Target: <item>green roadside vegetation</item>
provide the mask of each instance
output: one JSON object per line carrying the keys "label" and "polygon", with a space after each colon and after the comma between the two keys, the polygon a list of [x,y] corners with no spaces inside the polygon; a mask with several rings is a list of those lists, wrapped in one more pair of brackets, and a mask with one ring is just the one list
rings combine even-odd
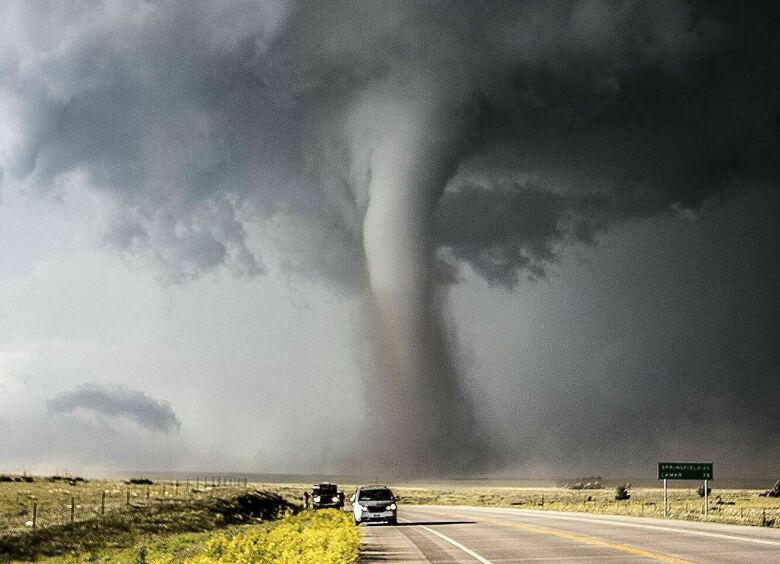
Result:
{"label": "green roadside vegetation", "polygon": [[332,510],[300,511],[299,496],[305,488],[301,486],[284,486],[273,491],[253,484],[242,486],[193,487],[188,483],[131,484],[126,482],[77,480],[51,477],[25,477],[25,480],[0,481],[0,562],[44,562],[52,564],[97,563],[133,564],[212,563],[261,563],[266,562],[355,564],[358,560],[360,535],[349,514]]}
{"label": "green roadside vegetation", "polygon": [[359,558],[360,536],[349,515],[335,510],[308,511],[295,514],[290,513],[281,519],[260,524],[228,527],[216,532],[181,534],[152,538],[123,550],[106,549],[94,554],[85,554],[51,558],[42,561],[48,564],[80,564],[84,563],[119,564],[243,564],[269,563],[290,564],[356,564]]}
{"label": "green roadside vegetation", "polygon": [[70,523],[54,524],[21,530],[17,528],[0,532],[0,561],[33,561],[48,557],[77,557],[83,561],[98,561],[102,553],[128,548],[166,535],[203,532],[246,524],[277,519],[295,507],[277,494],[258,490],[236,493],[222,497],[213,496],[164,500],[142,505],[130,505]]}

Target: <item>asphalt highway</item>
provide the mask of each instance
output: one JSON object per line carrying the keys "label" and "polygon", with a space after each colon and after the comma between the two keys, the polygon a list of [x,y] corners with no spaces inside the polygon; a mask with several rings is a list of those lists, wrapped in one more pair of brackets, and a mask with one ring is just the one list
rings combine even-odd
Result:
{"label": "asphalt highway", "polygon": [[483,564],[523,562],[645,562],[780,563],[780,529],[631,517],[511,509],[456,506],[400,506],[398,526],[362,524],[363,549],[361,563],[428,563],[479,562]]}

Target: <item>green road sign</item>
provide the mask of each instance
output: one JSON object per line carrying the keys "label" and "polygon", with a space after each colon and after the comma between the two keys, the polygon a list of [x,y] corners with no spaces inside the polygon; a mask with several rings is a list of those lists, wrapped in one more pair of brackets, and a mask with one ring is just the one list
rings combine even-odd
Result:
{"label": "green road sign", "polygon": [[658,462],[658,479],[687,480],[713,480],[713,463],[668,462]]}

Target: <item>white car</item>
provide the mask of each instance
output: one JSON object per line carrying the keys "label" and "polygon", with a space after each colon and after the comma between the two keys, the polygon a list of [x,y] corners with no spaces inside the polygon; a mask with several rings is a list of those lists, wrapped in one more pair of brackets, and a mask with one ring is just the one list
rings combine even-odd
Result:
{"label": "white car", "polygon": [[388,487],[381,485],[369,485],[367,486],[360,486],[355,493],[350,498],[355,524],[358,525],[363,522],[378,521],[384,521],[390,524],[397,524],[397,499]]}

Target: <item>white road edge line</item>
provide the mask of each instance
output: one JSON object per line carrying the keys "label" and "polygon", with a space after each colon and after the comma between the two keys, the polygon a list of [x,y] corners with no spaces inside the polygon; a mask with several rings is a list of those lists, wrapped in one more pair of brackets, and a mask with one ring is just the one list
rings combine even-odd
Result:
{"label": "white road edge line", "polygon": [[418,525],[419,528],[423,529],[432,534],[437,536],[461,550],[470,556],[483,564],[493,564],[493,563],[467,547],[445,535],[435,530],[423,525]]}
{"label": "white road edge line", "polygon": [[[609,519],[592,519],[580,517],[569,516],[565,516],[551,512],[537,511],[539,517],[550,519],[558,519],[612,525],[627,527],[650,529],[685,534],[710,537],[776,546],[780,546],[780,542],[767,539],[763,539],[744,536],[746,537],[697,530],[636,523],[631,523]],[[485,508],[469,507],[463,509],[470,510],[477,510],[477,512],[498,512],[518,515],[531,515],[527,511],[504,508]]]}

